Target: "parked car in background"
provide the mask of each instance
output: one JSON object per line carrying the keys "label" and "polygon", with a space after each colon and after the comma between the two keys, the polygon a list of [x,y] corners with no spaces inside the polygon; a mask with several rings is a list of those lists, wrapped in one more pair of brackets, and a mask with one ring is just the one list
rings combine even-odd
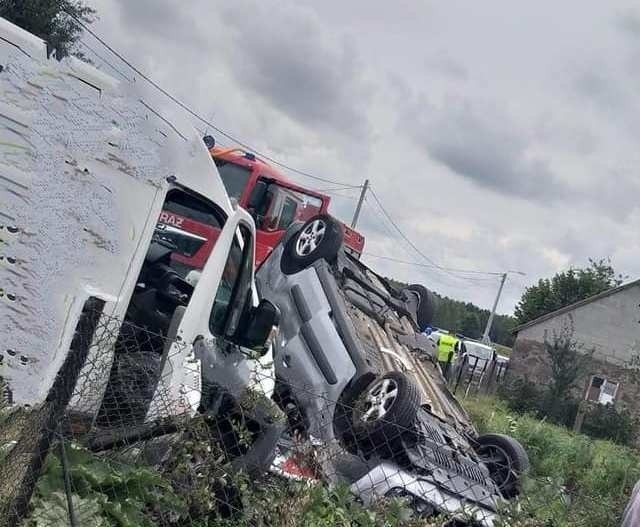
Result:
{"label": "parked car in background", "polygon": [[495,361],[496,353],[492,346],[476,341],[469,339],[464,339],[463,342],[469,368],[474,369],[477,374],[480,374],[486,371],[492,361]]}

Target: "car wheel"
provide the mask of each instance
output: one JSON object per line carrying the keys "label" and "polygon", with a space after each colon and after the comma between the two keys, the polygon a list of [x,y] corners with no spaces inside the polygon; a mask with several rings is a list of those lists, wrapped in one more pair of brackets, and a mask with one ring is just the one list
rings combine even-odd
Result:
{"label": "car wheel", "polygon": [[425,286],[418,284],[412,284],[406,289],[414,293],[418,296],[418,303],[416,311],[416,321],[419,327],[419,330],[422,331],[432,323],[435,312],[435,304],[433,295]]}
{"label": "car wheel", "polygon": [[340,224],[334,219],[327,215],[318,215],[308,220],[286,243],[281,263],[282,271],[286,274],[293,274],[300,271],[320,259],[324,259],[329,262],[335,261],[343,241],[343,234]]}
{"label": "car wheel", "polygon": [[354,431],[354,435],[359,442],[368,441],[375,447],[388,447],[392,450],[393,444],[397,443],[403,433],[415,420],[419,406],[419,395],[417,387],[412,383],[406,375],[400,372],[389,372],[378,378],[368,385],[356,401],[352,413],[352,424]]}
{"label": "car wheel", "polygon": [[478,437],[476,451],[481,460],[488,468],[491,476],[505,498],[510,499],[515,497],[520,493],[522,476],[528,471],[530,465],[528,456],[523,446],[515,439],[509,436],[501,434],[486,434]]}

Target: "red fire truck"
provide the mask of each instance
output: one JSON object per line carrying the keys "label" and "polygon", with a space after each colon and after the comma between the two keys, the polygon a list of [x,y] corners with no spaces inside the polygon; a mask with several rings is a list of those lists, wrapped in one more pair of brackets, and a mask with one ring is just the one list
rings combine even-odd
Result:
{"label": "red fire truck", "polygon": [[[292,182],[273,167],[250,153],[237,148],[224,149],[212,146],[210,151],[230,197],[236,199],[239,205],[251,213],[255,220],[257,229],[256,248],[256,267],[260,266],[281,239],[286,229],[295,221],[303,222],[318,214],[327,214],[331,198],[325,194],[307,189]],[[358,258],[364,249],[364,236],[342,223],[345,248]]]}
{"label": "red fire truck", "polygon": [[[225,149],[213,146],[213,140],[205,139],[230,198],[251,213],[256,223],[256,268],[261,265],[281,239],[289,226],[295,221],[304,222],[315,215],[328,213],[330,196],[304,188],[290,181],[270,165],[259,159],[253,154],[237,148]],[[182,213],[178,204],[173,208],[163,210],[155,234],[166,244],[175,248],[172,258],[185,276],[190,270],[201,269],[219,234],[218,230]],[[360,257],[364,247],[364,238],[360,233],[341,223],[344,237],[344,246],[353,256]]]}

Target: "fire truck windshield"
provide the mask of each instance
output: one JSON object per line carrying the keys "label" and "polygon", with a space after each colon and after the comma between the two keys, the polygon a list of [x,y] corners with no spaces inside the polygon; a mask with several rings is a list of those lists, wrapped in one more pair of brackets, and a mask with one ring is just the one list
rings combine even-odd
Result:
{"label": "fire truck windshield", "polygon": [[219,159],[215,159],[218,170],[228,194],[232,198],[239,200],[250,178],[251,173],[250,169],[234,163]]}

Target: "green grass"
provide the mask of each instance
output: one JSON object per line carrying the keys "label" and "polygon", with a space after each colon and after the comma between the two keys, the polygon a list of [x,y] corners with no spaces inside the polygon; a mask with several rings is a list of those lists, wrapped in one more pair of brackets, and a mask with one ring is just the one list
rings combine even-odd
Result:
{"label": "green grass", "polygon": [[618,527],[621,522],[621,516],[633,486],[640,478],[640,454],[635,450],[602,440],[595,440],[526,415],[519,415],[510,410],[505,403],[495,398],[478,398],[466,401],[465,405],[480,432],[497,432],[511,435],[518,439],[528,451],[531,463],[530,476],[524,485],[524,491],[519,505],[520,511],[513,517],[518,519],[507,524],[512,527],[522,526],[549,527]]}
{"label": "green grass", "polygon": [[[410,519],[406,505],[398,501],[379,503],[371,508],[364,507],[343,487],[309,486],[272,477],[262,479],[257,486],[245,478],[230,479],[225,466],[211,450],[211,443],[199,436],[195,428],[178,443],[171,463],[161,472],[111,456],[98,455],[70,446],[67,451],[70,462],[74,504],[85,523],[102,527],[131,527],[157,524],[160,518],[170,517],[175,524],[196,527],[222,527],[254,525],[292,527],[299,525],[311,527],[421,527],[442,525],[443,518],[428,520]],[[592,439],[529,416],[515,413],[497,398],[484,397],[466,400],[465,404],[480,433],[495,432],[512,435],[524,445],[530,455],[531,473],[525,480],[521,497],[505,507],[502,518],[495,527],[618,527],[632,487],[640,477],[640,452],[606,441]],[[67,514],[60,463],[54,455],[49,458],[46,471],[38,485],[27,527],[48,527]],[[242,494],[244,515],[229,519],[218,516],[214,497],[226,488],[234,488]],[[205,461],[194,466],[194,460]]]}
{"label": "green grass", "polygon": [[504,356],[509,357],[510,357],[512,352],[512,348],[510,347],[499,344],[493,343],[493,345],[495,348],[497,353]]}

